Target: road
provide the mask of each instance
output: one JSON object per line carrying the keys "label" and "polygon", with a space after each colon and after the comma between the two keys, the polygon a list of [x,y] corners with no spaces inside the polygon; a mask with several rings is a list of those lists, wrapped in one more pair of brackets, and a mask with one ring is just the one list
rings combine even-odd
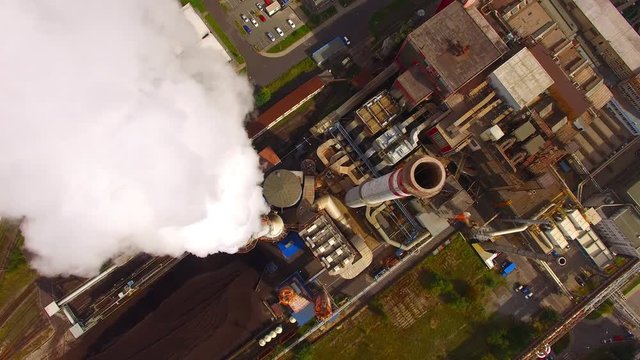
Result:
{"label": "road", "polygon": [[205,5],[209,12],[235,45],[246,61],[248,75],[254,84],[260,86],[268,84],[306,57],[319,47],[337,36],[348,36],[354,45],[366,40],[369,35],[368,22],[373,13],[391,3],[394,0],[367,0],[359,5],[347,8],[345,13],[335,20],[331,19],[327,21],[334,21],[331,25],[323,28],[316,33],[303,44],[299,46],[285,56],[277,58],[265,57],[257,53],[250,44],[246,42],[226,14],[218,0],[204,0]]}

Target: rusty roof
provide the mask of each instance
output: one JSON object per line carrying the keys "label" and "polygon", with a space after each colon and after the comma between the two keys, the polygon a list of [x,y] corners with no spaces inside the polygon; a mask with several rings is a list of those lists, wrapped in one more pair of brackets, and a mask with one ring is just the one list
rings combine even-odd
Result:
{"label": "rusty roof", "polygon": [[287,113],[292,109],[300,105],[303,100],[322,89],[326,85],[317,75],[288,94],[268,109],[259,115],[258,118],[246,124],[246,128],[250,138],[253,138],[260,134],[263,130],[267,129],[284,118]]}
{"label": "rusty roof", "polygon": [[453,2],[409,34],[407,41],[435,70],[440,76],[449,91],[453,92],[499,58],[507,51],[507,47],[496,32],[478,10],[474,7],[465,10],[460,2]]}
{"label": "rusty roof", "polygon": [[587,111],[590,105],[584,93],[577,89],[561,68],[557,65],[544,47],[540,43],[528,48],[554,82],[549,88],[549,92],[556,101],[559,107],[567,116],[570,121],[574,120],[579,117]]}

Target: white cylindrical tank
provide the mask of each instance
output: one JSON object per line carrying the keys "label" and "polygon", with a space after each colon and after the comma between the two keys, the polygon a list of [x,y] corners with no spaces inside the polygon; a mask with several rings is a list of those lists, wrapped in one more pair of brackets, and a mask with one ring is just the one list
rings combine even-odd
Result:
{"label": "white cylindrical tank", "polygon": [[260,339],[258,342],[258,343],[260,347],[264,347],[266,345],[266,341],[264,339]]}
{"label": "white cylindrical tank", "polygon": [[275,331],[277,334],[281,334],[283,331],[283,327],[281,326],[277,326],[275,330]]}
{"label": "white cylindrical tank", "polygon": [[365,206],[375,206],[387,201],[410,196],[414,196],[422,198],[429,198],[435,196],[442,188],[445,182],[446,172],[442,163],[438,160],[430,156],[421,156],[410,161],[402,167],[395,170],[389,174],[371,180],[349,190],[344,198],[347,206],[354,208]]}
{"label": "white cylindrical tank", "polygon": [[284,234],[285,228],[284,223],[281,217],[275,213],[272,212],[262,218],[262,229],[251,238],[255,239],[265,238],[268,239],[277,239]]}

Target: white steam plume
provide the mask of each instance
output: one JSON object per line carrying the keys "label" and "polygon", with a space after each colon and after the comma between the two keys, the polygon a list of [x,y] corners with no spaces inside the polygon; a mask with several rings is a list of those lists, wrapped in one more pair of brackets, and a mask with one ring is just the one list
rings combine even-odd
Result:
{"label": "white steam plume", "polygon": [[259,215],[267,210],[259,185],[262,180],[257,157],[241,123],[252,106],[251,88],[246,80],[236,74],[219,53],[198,47],[196,32],[185,19],[176,0],[0,0],[0,216],[26,216],[24,230],[27,248],[35,254],[32,265],[43,274],[93,275],[104,261],[123,252],[143,251],[155,254],[178,255],[186,251],[201,256],[219,252],[236,252],[260,227]]}

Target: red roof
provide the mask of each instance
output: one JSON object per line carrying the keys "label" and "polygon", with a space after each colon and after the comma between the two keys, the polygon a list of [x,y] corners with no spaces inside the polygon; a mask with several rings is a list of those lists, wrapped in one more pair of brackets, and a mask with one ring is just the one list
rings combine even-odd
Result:
{"label": "red roof", "polygon": [[299,105],[307,97],[323,88],[325,85],[323,81],[317,76],[316,76],[303,84],[276,103],[271,107],[259,115],[258,118],[246,124],[246,128],[250,137],[253,138],[263,130],[267,128],[279,119],[284,114],[291,109]]}

